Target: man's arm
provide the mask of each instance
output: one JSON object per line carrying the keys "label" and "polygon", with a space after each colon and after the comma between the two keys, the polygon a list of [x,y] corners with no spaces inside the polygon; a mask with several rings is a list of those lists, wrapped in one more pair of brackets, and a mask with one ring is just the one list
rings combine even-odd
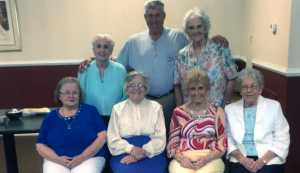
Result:
{"label": "man's arm", "polygon": [[81,73],[83,73],[88,70],[86,69],[89,68],[90,65],[93,60],[95,60],[95,57],[90,57],[86,59],[81,62],[78,68],[78,72]]}

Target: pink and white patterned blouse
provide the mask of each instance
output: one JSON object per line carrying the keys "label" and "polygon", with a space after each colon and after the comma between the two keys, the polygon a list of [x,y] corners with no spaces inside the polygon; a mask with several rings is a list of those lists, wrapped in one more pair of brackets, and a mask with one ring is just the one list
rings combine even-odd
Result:
{"label": "pink and white patterned blouse", "polygon": [[206,149],[217,150],[224,153],[227,149],[227,136],[225,128],[222,124],[220,119],[217,113],[219,107],[211,103],[210,106],[206,111],[206,116],[203,118],[199,118],[195,117],[181,107],[182,106],[178,107],[174,110],[170,127],[170,135],[167,147],[167,154],[169,158],[180,152],[183,152],[189,150],[197,150]]}

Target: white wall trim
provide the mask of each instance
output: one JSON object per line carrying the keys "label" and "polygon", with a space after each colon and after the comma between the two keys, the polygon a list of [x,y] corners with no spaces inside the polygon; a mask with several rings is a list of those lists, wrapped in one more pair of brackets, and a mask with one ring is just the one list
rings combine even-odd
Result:
{"label": "white wall trim", "polygon": [[[69,59],[65,60],[39,60],[21,61],[0,61],[0,67],[12,67],[29,66],[45,66],[62,65],[79,65],[80,63],[83,59],[72,59],[68,60]],[[246,62],[246,57],[244,56],[237,55],[233,55],[233,59],[238,59]]]}
{"label": "white wall trim", "polygon": [[300,76],[300,68],[288,68],[281,66],[280,66],[267,62],[256,59],[252,59],[252,64],[253,64],[260,67],[274,72],[288,77],[296,77]]}
{"label": "white wall trim", "polygon": [[45,66],[62,65],[79,65],[80,63],[83,59],[72,59],[68,60],[39,60],[21,61],[0,61],[0,67],[12,67],[29,66]]}

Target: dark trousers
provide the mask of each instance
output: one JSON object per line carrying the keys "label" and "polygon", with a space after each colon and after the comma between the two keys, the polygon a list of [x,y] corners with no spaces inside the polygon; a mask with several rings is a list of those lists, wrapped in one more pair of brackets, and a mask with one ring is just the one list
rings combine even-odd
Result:
{"label": "dark trousers", "polygon": [[166,132],[167,142],[169,138],[170,125],[172,117],[173,112],[176,107],[175,100],[175,96],[173,91],[172,93],[171,93],[160,98],[146,97],[147,99],[152,100],[157,102],[163,106],[163,111],[165,120]]}
{"label": "dark trousers", "polygon": [[[106,160],[106,164],[104,168],[103,173],[112,173],[112,172],[109,161],[111,157],[111,154],[108,149],[108,159]],[[101,117],[103,120],[106,127],[107,128],[108,128],[108,124],[110,119],[110,116],[101,116]],[[102,147],[107,147],[107,144],[106,144]]]}
{"label": "dark trousers", "polygon": [[[284,173],[285,164],[276,164],[272,165],[267,165],[263,166],[261,170],[257,171],[257,173]],[[238,162],[236,163],[230,162],[229,167],[229,173],[249,173],[249,172],[243,165]],[[246,158],[250,158],[256,161],[259,158],[255,156],[249,156]]]}

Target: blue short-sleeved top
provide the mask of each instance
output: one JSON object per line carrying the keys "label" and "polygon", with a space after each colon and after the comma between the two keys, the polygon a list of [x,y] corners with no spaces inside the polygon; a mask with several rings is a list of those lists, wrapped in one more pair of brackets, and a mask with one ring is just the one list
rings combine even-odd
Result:
{"label": "blue short-sleeved top", "polygon": [[[45,144],[55,152],[59,156],[64,156],[73,157],[79,155],[88,147],[98,138],[97,133],[107,130],[102,119],[100,115],[95,107],[90,105],[81,103],[78,110],[77,115],[75,115],[74,121],[71,123],[73,117],[69,117],[68,124],[72,124],[71,125],[71,129],[68,129],[68,126],[64,118],[59,113],[59,109],[54,110],[47,114],[42,123],[39,135],[37,139],[37,143]],[[98,156],[107,157],[107,149],[105,144],[98,153],[94,155],[94,158]]]}

